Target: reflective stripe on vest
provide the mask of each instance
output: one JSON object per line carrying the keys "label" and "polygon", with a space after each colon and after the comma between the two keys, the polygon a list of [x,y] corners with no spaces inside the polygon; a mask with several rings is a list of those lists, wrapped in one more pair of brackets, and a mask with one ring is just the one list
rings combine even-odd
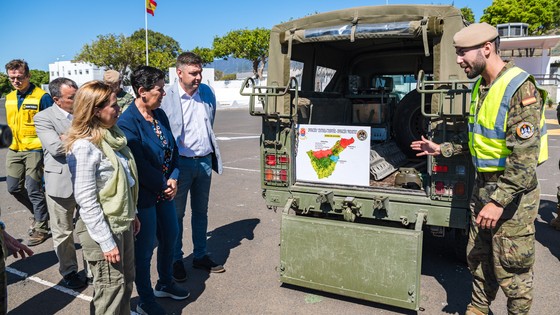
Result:
{"label": "reflective stripe on vest", "polygon": [[25,97],[20,108],[18,109],[17,91],[15,90],[10,93],[6,96],[6,101],[5,105],[7,122],[12,131],[13,138],[10,147],[10,149],[17,151],[21,151],[38,150],[42,149],[41,143],[36,133],[35,126],[33,119],[34,115],[38,113],[40,109],[40,103],[42,96],[47,93],[36,86],[31,93]]}
{"label": "reflective stripe on vest", "polygon": [[[514,67],[509,69],[496,80],[492,85],[479,111],[477,113],[478,95],[478,90],[482,79],[480,78],[475,84],[473,89],[469,121],[469,146],[471,154],[473,158],[473,163],[479,172],[492,172],[504,170],[507,157],[511,152],[507,147],[505,139],[507,119],[511,98],[514,94],[525,81],[530,80],[537,86],[533,77],[518,67]],[[548,152],[546,128],[543,108],[539,125],[541,134],[539,158],[539,163],[544,162],[548,157]],[[547,92],[537,87],[543,100],[545,101]],[[499,106],[492,105],[499,104]]]}

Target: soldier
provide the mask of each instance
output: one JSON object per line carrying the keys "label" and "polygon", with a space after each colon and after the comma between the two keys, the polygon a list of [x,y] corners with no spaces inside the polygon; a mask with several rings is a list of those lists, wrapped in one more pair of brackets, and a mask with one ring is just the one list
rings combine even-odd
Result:
{"label": "soldier", "polygon": [[[558,186],[557,189],[557,200],[558,200],[556,212],[557,213],[557,217],[552,219],[550,223],[551,226],[556,229],[560,231],[560,186]],[[557,107],[557,116],[558,122],[560,125],[560,103]],[[559,169],[560,167],[560,160],[559,162]]]}
{"label": "soldier", "polygon": [[122,89],[122,75],[118,71],[114,70],[106,70],[103,77],[104,82],[111,87],[117,96],[117,103],[121,109],[121,115],[134,100],[134,96],[133,96]]}
{"label": "soldier", "polygon": [[[544,123],[543,101],[546,97],[546,92],[538,88],[533,77],[510,62],[506,63],[499,56],[499,38],[497,29],[486,23],[474,23],[454,35],[454,44],[456,48],[457,62],[464,70],[469,79],[480,77],[473,86],[469,123],[468,147],[477,171],[476,181],[471,200],[471,223],[467,253],[468,266],[473,276],[472,299],[465,313],[469,315],[488,314],[490,305],[500,288],[506,294],[508,314],[528,314],[533,298],[533,266],[535,258],[535,219],[538,211],[540,189],[536,175],[536,166],[548,158],[547,138]],[[411,149],[421,151],[418,155],[441,155],[447,157],[466,151],[463,143],[444,143],[440,145],[423,138],[412,143]]]}

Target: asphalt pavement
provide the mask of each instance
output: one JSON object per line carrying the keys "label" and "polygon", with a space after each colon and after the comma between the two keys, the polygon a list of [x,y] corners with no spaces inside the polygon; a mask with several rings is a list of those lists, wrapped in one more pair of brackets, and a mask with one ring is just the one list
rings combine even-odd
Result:
{"label": "asphalt pavement", "polygon": [[[261,123],[260,118],[250,116],[247,109],[218,109],[215,126],[225,166],[224,175],[213,175],[209,209],[208,247],[214,260],[224,264],[227,271],[222,274],[210,274],[192,267],[189,218],[185,218],[184,249],[188,256],[184,259],[189,279],[182,285],[191,291],[191,297],[184,301],[158,299],[170,314],[416,314],[411,311],[291,286],[280,284],[277,269],[279,262],[280,223],[281,214],[267,209],[261,196],[259,164],[259,139]],[[8,275],[9,314],[87,314],[93,291],[92,286],[79,291],[68,290],[58,285],[60,278],[51,239],[33,248],[35,255],[23,261],[7,258]],[[536,223],[537,233],[537,260],[535,266],[535,294],[532,314],[557,314],[558,284],[560,280],[560,231],[554,231],[547,224],[553,217],[556,205],[556,188],[560,181],[558,165],[560,154],[560,130],[555,120],[555,111],[548,110],[550,139],[549,146],[551,159],[538,168],[539,180],[542,186],[541,205]],[[424,254],[422,263],[421,310],[418,314],[463,314],[470,298],[470,275],[465,265],[457,261],[448,246],[441,240],[426,235],[424,242]],[[0,203],[2,210],[2,219],[13,236],[26,241],[31,214],[6,191],[4,163],[7,149],[0,149]],[[500,292],[492,308],[495,314],[506,314],[505,296]],[[5,119],[3,100],[0,100],[0,124]],[[156,281],[155,255],[152,264],[152,282]],[[135,310],[137,296],[134,291],[131,303]]]}

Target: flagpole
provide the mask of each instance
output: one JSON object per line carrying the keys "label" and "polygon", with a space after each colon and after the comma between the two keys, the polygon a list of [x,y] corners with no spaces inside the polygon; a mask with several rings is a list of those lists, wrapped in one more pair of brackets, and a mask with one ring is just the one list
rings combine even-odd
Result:
{"label": "flagpole", "polygon": [[144,8],[145,16],[145,37],[146,55],[146,63],[147,67],[149,65],[148,46],[148,30],[147,7],[147,2],[145,2],[145,10]]}

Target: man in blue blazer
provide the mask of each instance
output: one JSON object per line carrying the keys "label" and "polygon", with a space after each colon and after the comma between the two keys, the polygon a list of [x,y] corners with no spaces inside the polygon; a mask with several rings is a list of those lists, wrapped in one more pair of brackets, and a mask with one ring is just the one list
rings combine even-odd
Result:
{"label": "man in blue blazer", "polygon": [[191,199],[192,217],[191,221],[193,248],[193,267],[206,270],[210,272],[225,272],[224,266],[216,263],[207,255],[206,237],[208,222],[208,204],[211,181],[212,169],[221,175],[223,169],[216,137],[213,130],[213,126],[216,110],[216,99],[214,93],[210,87],[201,83],[202,77],[202,58],[191,52],[185,52],[178,56],[176,66],[178,81],[167,89],[161,107],[169,117],[171,130],[178,146],[180,175],[178,181],[178,190],[175,199],[177,218],[179,222],[179,235],[176,247],[173,268],[173,276],[176,281],[185,281],[187,277],[182,260],[184,254],[182,250],[183,223],[188,193],[191,192]]}

